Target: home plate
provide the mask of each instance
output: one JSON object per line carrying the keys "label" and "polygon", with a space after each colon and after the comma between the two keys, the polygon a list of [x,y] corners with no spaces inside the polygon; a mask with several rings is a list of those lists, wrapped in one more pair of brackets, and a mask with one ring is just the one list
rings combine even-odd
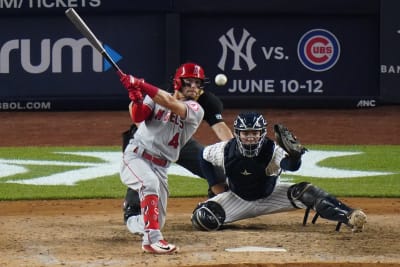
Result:
{"label": "home plate", "polygon": [[250,246],[244,246],[242,247],[230,248],[226,248],[225,251],[230,252],[286,252],[287,250],[283,248],[279,247],[268,247]]}

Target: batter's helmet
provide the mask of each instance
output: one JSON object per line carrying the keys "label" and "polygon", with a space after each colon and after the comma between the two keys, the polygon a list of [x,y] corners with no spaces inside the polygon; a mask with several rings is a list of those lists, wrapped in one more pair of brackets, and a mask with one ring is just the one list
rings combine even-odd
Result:
{"label": "batter's helmet", "polygon": [[183,64],[177,69],[173,79],[173,84],[174,90],[180,90],[182,86],[182,78],[195,78],[199,79],[203,82],[204,82],[205,76],[203,68],[199,65],[195,64],[197,63],[188,62]]}

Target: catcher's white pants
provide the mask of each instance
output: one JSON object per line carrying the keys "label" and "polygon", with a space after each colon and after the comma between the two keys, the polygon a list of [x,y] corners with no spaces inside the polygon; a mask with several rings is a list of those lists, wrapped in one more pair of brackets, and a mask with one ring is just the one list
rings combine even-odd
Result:
{"label": "catcher's white pants", "polygon": [[[277,183],[277,184],[272,194],[265,198],[258,199],[253,201],[248,201],[241,198],[231,191],[228,191],[217,195],[206,201],[213,201],[219,203],[222,207],[224,209],[226,218],[224,223],[227,223],[268,214],[288,211],[296,209],[287,197],[287,192],[290,186],[295,183]],[[295,201],[295,204],[299,207],[306,208],[306,206],[299,201]]]}

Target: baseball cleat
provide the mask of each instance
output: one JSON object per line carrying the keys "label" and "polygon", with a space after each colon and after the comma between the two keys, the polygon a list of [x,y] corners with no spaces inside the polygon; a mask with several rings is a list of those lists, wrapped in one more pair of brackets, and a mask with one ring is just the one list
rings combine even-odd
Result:
{"label": "baseball cleat", "polygon": [[359,210],[354,210],[350,215],[348,224],[349,223],[352,227],[352,231],[355,232],[362,232],[365,224],[367,223],[367,217],[365,213],[363,211]]}
{"label": "baseball cleat", "polygon": [[142,248],[145,253],[162,254],[169,254],[174,253],[178,251],[178,247],[172,244],[170,244],[165,240],[160,240],[157,242],[152,244],[146,245],[142,245]]}

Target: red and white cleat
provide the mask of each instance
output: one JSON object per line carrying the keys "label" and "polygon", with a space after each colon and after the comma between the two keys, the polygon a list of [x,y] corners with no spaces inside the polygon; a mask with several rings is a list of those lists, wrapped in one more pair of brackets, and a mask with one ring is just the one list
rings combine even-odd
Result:
{"label": "red and white cleat", "polygon": [[178,251],[178,247],[176,245],[170,244],[165,240],[160,240],[157,242],[152,244],[146,245],[142,245],[142,248],[145,253],[162,254],[169,254],[174,253]]}

